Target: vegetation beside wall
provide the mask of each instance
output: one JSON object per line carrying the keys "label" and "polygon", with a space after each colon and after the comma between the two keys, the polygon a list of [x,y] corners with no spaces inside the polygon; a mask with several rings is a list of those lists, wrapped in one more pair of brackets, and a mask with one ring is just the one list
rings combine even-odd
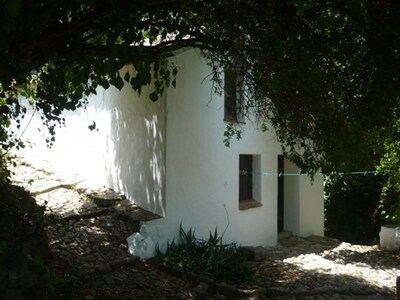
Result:
{"label": "vegetation beside wall", "polygon": [[30,197],[29,193],[19,187],[12,186],[7,184],[0,184],[0,293],[2,299],[36,299],[37,297],[46,295],[53,289],[51,282],[52,274],[50,266],[50,255],[48,244],[47,237],[43,228],[43,215],[44,209],[36,205],[34,199]]}
{"label": "vegetation beside wall", "polygon": [[218,236],[217,229],[214,234],[210,233],[208,240],[196,239],[194,230],[189,229],[186,233],[181,226],[180,231],[180,238],[178,242],[173,241],[168,245],[165,254],[157,248],[157,259],[161,264],[179,269],[185,272],[191,272],[206,276],[220,281],[229,282],[242,282],[251,279],[252,275],[252,270],[250,264],[234,243],[230,244],[222,244],[222,236]]}
{"label": "vegetation beside wall", "polygon": [[366,175],[334,175],[330,176],[325,185],[325,235],[336,238],[347,242],[359,244],[373,244],[379,242],[379,237],[380,227],[386,222],[382,214],[384,210],[383,204],[380,200],[382,187],[386,180],[385,176],[368,174]]}
{"label": "vegetation beside wall", "polygon": [[387,173],[388,178],[383,187],[382,192],[381,207],[382,205],[382,213],[387,223],[400,224],[400,118],[398,118],[393,125],[393,128],[391,138],[387,138],[384,142],[384,153],[380,161],[379,170]]}

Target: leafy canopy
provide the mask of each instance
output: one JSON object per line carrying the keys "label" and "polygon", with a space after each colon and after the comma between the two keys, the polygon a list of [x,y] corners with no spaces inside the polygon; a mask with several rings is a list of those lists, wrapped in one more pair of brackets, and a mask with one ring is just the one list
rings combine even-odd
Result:
{"label": "leafy canopy", "polygon": [[[48,0],[0,0],[0,82],[3,88],[0,93],[0,120],[2,147],[7,150],[12,144],[4,135],[10,119],[22,113],[17,100],[17,94],[33,96],[35,107],[42,112],[51,133],[60,121],[61,112],[85,105],[85,97],[96,92],[97,86],[122,88],[125,80],[138,92],[154,78],[155,88],[149,99],[156,101],[169,84],[175,85],[174,78],[178,70],[177,66],[166,65],[166,59],[180,48],[193,47],[200,48],[209,59],[215,82],[222,83],[221,68],[229,67],[246,86],[245,113],[255,115],[260,128],[268,128],[271,123],[287,155],[307,172],[341,170],[357,166],[372,167],[378,162],[384,150],[383,141],[391,139],[399,105],[400,33],[400,2],[385,0],[315,0],[270,1],[252,0],[112,0],[108,1]],[[119,74],[118,70],[127,63],[135,66],[136,74]]]}

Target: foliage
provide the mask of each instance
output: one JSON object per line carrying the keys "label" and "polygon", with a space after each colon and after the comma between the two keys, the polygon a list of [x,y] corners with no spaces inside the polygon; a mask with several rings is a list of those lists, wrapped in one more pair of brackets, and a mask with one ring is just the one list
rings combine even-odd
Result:
{"label": "foliage", "polygon": [[[148,98],[155,102],[169,85],[175,86],[179,67],[166,62],[179,48],[198,47],[208,59],[216,89],[223,92],[223,68],[229,68],[245,87],[244,111],[248,118],[251,114],[261,129],[265,130],[272,124],[286,155],[306,172],[313,174],[321,169],[325,174],[335,171],[351,171],[355,169],[373,169],[383,157],[382,166],[389,164],[383,153],[390,157],[397,154],[397,125],[400,94],[400,76],[400,1],[360,0],[315,1],[305,0],[283,1],[235,0],[156,0],[66,1],[0,0],[0,85],[0,134],[2,179],[7,178],[3,156],[12,147],[19,145],[18,138],[9,131],[11,120],[16,120],[25,113],[18,103],[18,94],[31,97],[33,106],[43,117],[51,135],[55,134],[56,127],[64,122],[61,116],[62,110],[72,110],[86,105],[87,97],[99,87],[107,88],[112,85],[119,89],[129,84],[139,94],[145,85],[153,84],[153,91]],[[242,134],[242,126],[235,124],[229,124],[223,141],[228,146],[231,138]],[[393,176],[384,194],[395,195],[397,178]],[[135,72],[120,73],[121,67],[128,64],[133,65]],[[55,140],[53,136],[48,141],[50,145]],[[396,165],[391,161],[390,169]]]}
{"label": "foliage", "polygon": [[223,41],[229,42],[235,40],[234,46],[226,51],[227,56],[211,53],[212,57],[235,70],[249,89],[247,109],[254,112],[261,121],[271,121],[288,156],[306,171],[314,172],[321,168],[323,172],[351,170],[355,166],[374,167],[382,150],[382,141],[390,130],[394,109],[399,106],[398,71],[400,66],[399,47],[399,4],[392,1],[388,4],[376,1],[271,1],[264,4],[262,8],[256,5],[249,10],[250,17],[231,20],[229,15],[221,14],[231,28],[240,28],[247,33],[239,36],[237,32],[232,30],[223,35]]}
{"label": "foliage", "polygon": [[208,276],[217,280],[226,281],[239,282],[250,279],[252,272],[250,264],[237,248],[236,244],[222,244],[222,236],[218,236],[217,229],[212,235],[211,231],[207,240],[202,240],[195,237],[195,232],[190,228],[186,233],[181,225],[180,230],[180,238],[177,244],[174,240],[168,244],[166,252],[164,254],[157,248],[157,258],[162,264],[178,268],[187,272],[192,272]]}
{"label": "foliage", "polygon": [[43,215],[44,209],[37,206],[34,200],[30,197],[29,193],[18,187],[12,186],[4,183],[0,188],[0,263],[1,267],[0,286],[0,292],[6,298],[14,297],[20,299],[21,296],[31,299],[53,293],[55,283],[50,265],[50,252],[48,246],[48,240],[43,228]]}
{"label": "foliage", "polygon": [[[8,152],[10,148],[14,147],[18,149],[23,146],[20,140],[16,136],[11,133],[9,128],[11,124],[11,119],[14,118],[18,119],[17,116],[20,115],[22,108],[12,106],[9,99],[7,99],[1,96],[3,92],[2,86],[0,81],[0,185],[4,184],[8,181],[10,174],[7,166],[11,161],[11,157]],[[19,121],[17,121],[16,124],[19,129]]]}
{"label": "foliage", "polygon": [[[198,47],[208,59],[213,71],[211,75],[219,92],[223,90],[222,68],[228,67],[245,86],[245,115],[254,115],[256,123],[265,131],[271,123],[286,155],[300,166],[303,172],[313,173],[320,169],[325,173],[358,169],[373,169],[380,161],[382,169],[390,169],[389,180],[384,190],[380,209],[389,221],[395,221],[398,215],[400,186],[399,149],[400,52],[400,1],[374,0],[294,0],[290,1],[230,0],[119,0],[97,1],[61,0],[0,0],[0,185],[8,179],[6,160],[10,148],[22,146],[10,126],[13,121],[19,126],[18,120],[26,113],[17,100],[19,95],[31,98],[32,104],[42,117],[52,136],[59,124],[63,124],[61,112],[85,106],[88,97],[100,87],[107,88],[111,85],[119,89],[129,84],[139,94],[143,87],[152,83],[154,88],[149,97],[152,102],[158,100],[166,87],[178,85],[175,78],[180,66],[168,64],[166,59],[180,49],[187,47]],[[377,184],[367,177],[364,185],[351,179],[341,178],[332,186],[327,186],[331,200],[327,204],[329,231],[333,235],[335,222],[339,225],[350,221],[365,220],[375,224],[378,199]],[[216,234],[210,236],[209,248],[206,241],[198,242],[190,232],[183,235],[184,245],[171,243],[170,249],[180,248],[189,253],[199,247],[203,249],[199,254],[210,253],[216,258],[222,249],[235,254],[235,245],[222,246]],[[228,145],[232,137],[242,134],[241,126],[230,124],[225,134],[224,143]],[[121,67],[128,64],[133,65],[135,72],[120,73]],[[330,214],[335,206],[340,208],[337,215]],[[187,258],[182,264],[197,266]],[[0,252],[5,250],[4,239],[0,244]],[[171,255],[172,259],[181,260],[180,255]],[[350,211],[344,210],[344,203],[350,207]],[[50,145],[55,140],[53,136],[48,141]],[[362,235],[367,229],[358,229]]]}
{"label": "foliage", "polygon": [[397,188],[392,185],[393,180],[389,176],[389,180],[383,185],[381,196],[379,208],[380,208],[381,214],[386,224],[400,224],[400,192]]}
{"label": "foliage", "polygon": [[379,167],[379,170],[383,171],[387,171],[388,180],[386,181],[382,190],[382,194],[381,205],[382,213],[387,223],[400,223],[400,119],[397,119],[393,125],[393,132],[390,138],[386,139],[384,143],[384,154],[381,159]]}
{"label": "foliage", "polygon": [[[260,127],[272,123],[287,155],[306,171],[313,173],[321,168],[325,172],[350,168],[354,165],[374,166],[380,158],[383,141],[391,131],[394,114],[399,105],[400,31],[400,3],[396,1],[362,0],[314,1],[306,0],[284,1],[234,0],[221,1],[209,0],[162,0],[62,1],[0,0],[0,81],[5,88],[0,97],[7,100],[5,107],[18,106],[17,95],[21,93],[35,97],[34,105],[42,114],[52,135],[57,124],[62,123],[61,112],[85,105],[85,98],[99,86],[106,88],[112,85],[120,89],[127,84],[140,93],[143,86],[153,82],[154,90],[149,98],[155,102],[169,84],[175,86],[178,66],[166,64],[166,59],[179,49],[196,46],[208,57],[213,70],[212,78],[219,84],[222,79],[221,67],[229,67],[246,87],[246,114],[253,112]],[[118,70],[127,63],[135,67],[135,73],[118,74]]]}
{"label": "foliage", "polygon": [[378,239],[380,228],[385,222],[382,214],[382,206],[380,205],[381,191],[383,185],[386,181],[386,176],[369,174],[365,175],[337,174],[329,176],[325,183],[325,235],[352,243],[363,244],[372,244]]}
{"label": "foliage", "polygon": [[224,133],[224,138],[223,142],[226,147],[230,147],[230,143],[233,137],[236,137],[238,141],[239,140],[241,139],[242,131],[242,129],[236,124],[235,124],[231,123],[233,124],[228,124]]}

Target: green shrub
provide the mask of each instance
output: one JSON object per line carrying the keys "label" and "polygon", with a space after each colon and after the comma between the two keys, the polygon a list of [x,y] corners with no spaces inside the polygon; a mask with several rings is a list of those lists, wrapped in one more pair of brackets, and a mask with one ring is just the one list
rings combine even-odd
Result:
{"label": "green shrub", "polygon": [[386,179],[383,175],[343,175],[337,174],[329,177],[325,183],[325,235],[339,239],[347,242],[361,244],[372,244],[378,237],[381,225],[383,225],[384,221],[381,215],[381,191]]}
{"label": "green shrub", "polygon": [[44,230],[43,219],[44,208],[37,206],[35,201],[23,188],[5,184],[0,184],[0,294],[6,299],[36,299],[54,292],[54,282],[53,272],[51,268],[51,257],[46,234]]}
{"label": "green shrub", "polygon": [[252,269],[250,264],[238,249],[235,243],[225,244],[222,243],[222,236],[218,236],[217,229],[212,235],[211,231],[207,240],[199,239],[195,237],[195,232],[190,228],[186,233],[181,226],[179,240],[177,244],[174,240],[170,243],[168,243],[166,252],[162,253],[157,247],[157,258],[160,263],[180,269],[186,272],[192,272],[210,277],[217,280],[229,282],[237,282],[250,280],[252,276]]}

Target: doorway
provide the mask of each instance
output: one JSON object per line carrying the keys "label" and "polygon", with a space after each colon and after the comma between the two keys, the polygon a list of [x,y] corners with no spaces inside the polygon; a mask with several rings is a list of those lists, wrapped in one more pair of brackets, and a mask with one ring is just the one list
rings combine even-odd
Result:
{"label": "doorway", "polygon": [[278,155],[277,163],[277,217],[277,225],[278,233],[283,231],[284,229],[284,156],[282,155]]}

